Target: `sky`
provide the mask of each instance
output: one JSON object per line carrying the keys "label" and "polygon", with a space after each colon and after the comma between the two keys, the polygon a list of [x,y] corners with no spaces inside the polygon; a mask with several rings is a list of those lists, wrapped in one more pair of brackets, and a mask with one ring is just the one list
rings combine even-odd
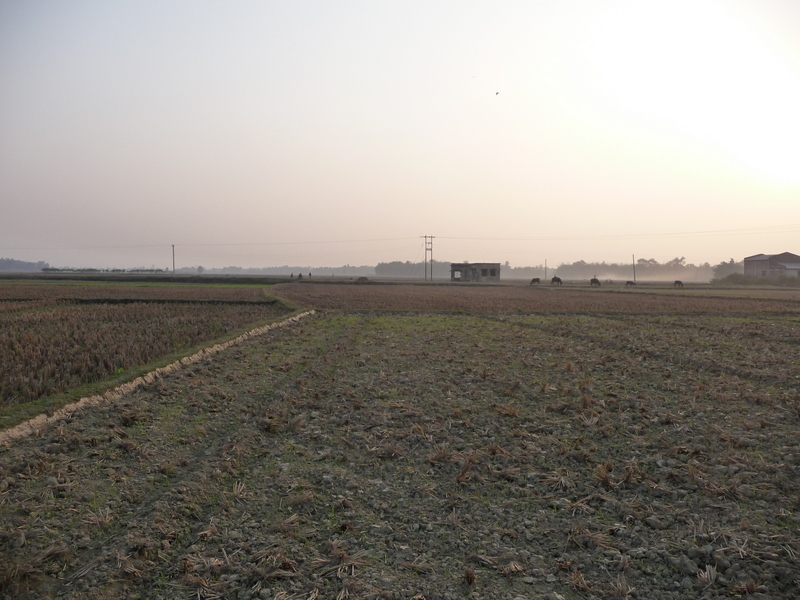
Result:
{"label": "sky", "polygon": [[555,265],[579,260],[628,263],[632,257],[714,264],[758,253],[800,252],[800,6],[796,0],[536,0],[497,2],[457,1],[211,1],[0,0],[0,256],[61,266],[105,268],[172,268],[173,246],[176,266],[240,267],[373,265],[379,262],[424,260],[425,236],[431,234],[434,260]]}

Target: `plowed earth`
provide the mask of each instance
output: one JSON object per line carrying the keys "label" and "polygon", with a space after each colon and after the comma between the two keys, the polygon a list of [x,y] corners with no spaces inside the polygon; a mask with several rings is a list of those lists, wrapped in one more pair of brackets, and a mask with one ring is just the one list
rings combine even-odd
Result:
{"label": "plowed earth", "polygon": [[[296,283],[279,285],[274,288],[282,296],[305,306],[321,309],[342,309],[355,310],[376,309],[399,310],[425,310],[455,312],[507,313],[665,313],[669,314],[700,313],[726,314],[733,312],[748,314],[764,312],[787,312],[800,313],[800,291],[776,289],[771,290],[749,289],[744,290],[689,288],[677,290],[663,287],[624,289],[618,285],[599,288],[554,287],[547,285],[536,287],[513,285],[470,286],[458,285],[409,285]],[[740,293],[744,297],[731,297]]]}
{"label": "plowed earth", "polygon": [[[333,309],[247,341],[130,394],[120,402],[82,412],[0,450],[0,596],[7,598],[261,598],[274,599],[415,598],[419,599],[618,598],[797,598],[800,581],[800,345],[800,320],[795,304],[728,299],[724,309],[675,296],[654,308],[644,302],[614,309],[619,294],[585,293],[584,306],[569,313],[491,309],[482,288],[463,289],[455,307],[413,289],[413,311],[399,286],[392,286],[395,302],[368,303],[356,292]],[[301,296],[315,287],[295,286],[281,292],[300,304],[324,308],[319,297]]]}

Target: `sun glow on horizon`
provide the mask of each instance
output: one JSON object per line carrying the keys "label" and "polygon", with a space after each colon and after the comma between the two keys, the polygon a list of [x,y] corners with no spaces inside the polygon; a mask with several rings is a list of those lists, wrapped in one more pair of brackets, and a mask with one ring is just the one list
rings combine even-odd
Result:
{"label": "sun glow on horizon", "polygon": [[606,15],[591,37],[587,50],[590,67],[589,81],[592,91],[616,110],[647,125],[681,135],[684,139],[711,147],[734,163],[774,185],[800,185],[800,76],[770,43],[723,5],[700,2],[679,1],[671,4],[629,3]]}

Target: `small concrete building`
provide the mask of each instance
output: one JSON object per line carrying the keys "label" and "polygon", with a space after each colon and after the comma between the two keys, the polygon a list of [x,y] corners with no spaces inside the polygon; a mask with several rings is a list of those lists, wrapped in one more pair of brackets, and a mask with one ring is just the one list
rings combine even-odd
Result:
{"label": "small concrete building", "polygon": [[500,277],[501,263],[451,263],[451,281],[458,282],[500,282]]}
{"label": "small concrete building", "polygon": [[800,256],[787,252],[769,255],[765,254],[759,254],[744,258],[744,272],[745,276],[764,277],[786,276],[795,277],[800,276]]}

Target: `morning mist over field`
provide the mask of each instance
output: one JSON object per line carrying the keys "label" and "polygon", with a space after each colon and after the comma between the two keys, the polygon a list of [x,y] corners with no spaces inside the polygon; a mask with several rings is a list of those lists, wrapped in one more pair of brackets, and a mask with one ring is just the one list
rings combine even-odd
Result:
{"label": "morning mist over field", "polygon": [[58,266],[107,268],[172,267],[173,245],[177,268],[373,265],[425,259],[423,235],[432,235],[435,260],[509,262],[512,267],[569,264],[579,260],[626,264],[635,256],[666,263],[678,256],[693,264],[718,263],[758,253],[800,252],[800,4],[791,0],[593,1],[340,3],[302,2],[142,2],[118,5],[82,0],[69,3],[0,3],[0,256]]}

